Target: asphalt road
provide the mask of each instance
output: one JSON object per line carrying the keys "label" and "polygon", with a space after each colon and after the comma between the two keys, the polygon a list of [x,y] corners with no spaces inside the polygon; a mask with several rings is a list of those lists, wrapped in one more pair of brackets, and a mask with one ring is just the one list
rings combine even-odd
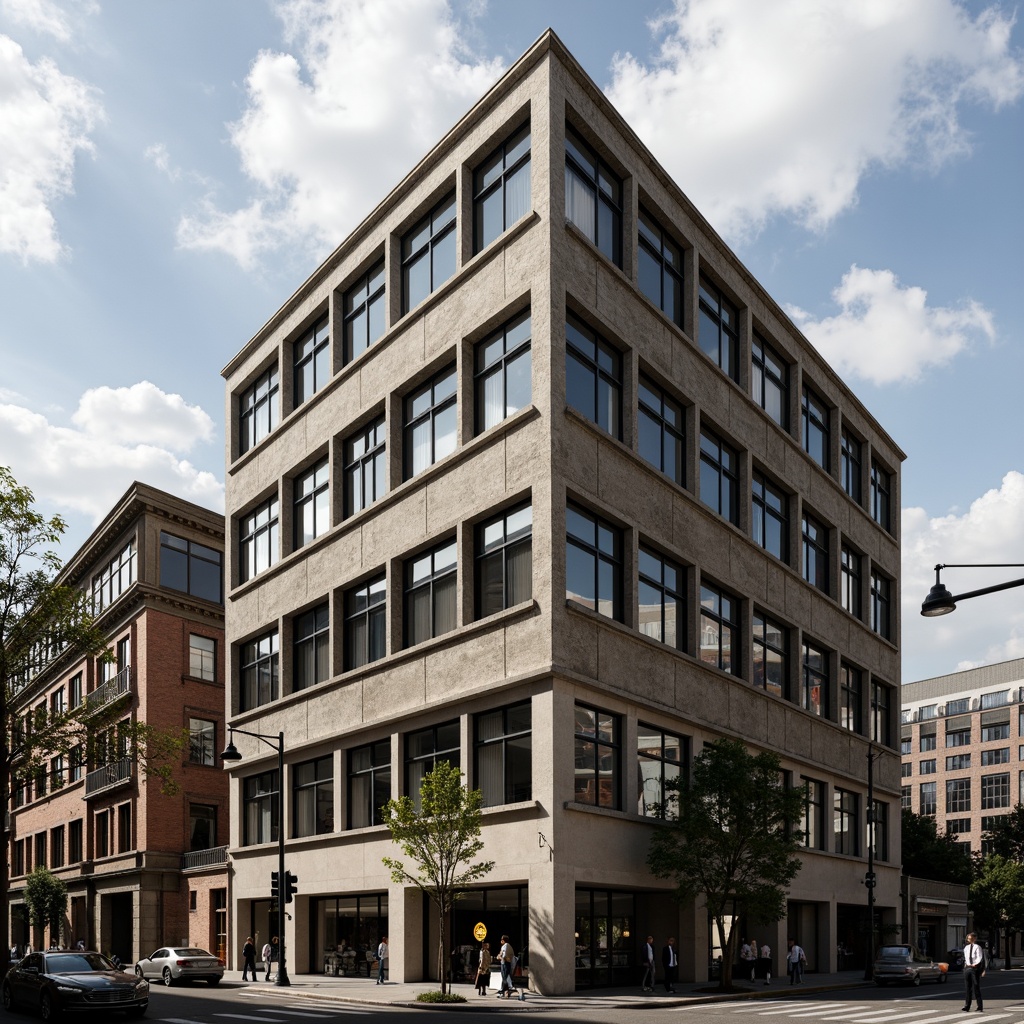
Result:
{"label": "asphalt road", "polygon": [[[492,1005],[484,1013],[469,1007],[463,1009],[372,1006],[303,997],[301,993],[256,985],[209,987],[200,985],[165,988],[153,985],[147,1021],[156,1024],[340,1024],[362,1020],[372,1024],[419,1019],[426,1022],[476,1024],[522,1014],[547,1024],[605,1024],[714,1024],[961,1024],[990,1024],[1024,1024],[1024,971],[990,972],[984,981],[985,1014],[962,1013],[963,993],[961,975],[951,975],[948,984],[918,988],[864,987],[805,995],[797,988],[780,985],[770,998],[683,1006],[624,1006],[595,992],[567,998],[556,1008],[544,1009],[529,1002]],[[27,1014],[6,1015],[0,1010],[0,1019],[27,1022],[33,1019]],[[114,1024],[113,1015],[103,1014],[96,1024]]]}

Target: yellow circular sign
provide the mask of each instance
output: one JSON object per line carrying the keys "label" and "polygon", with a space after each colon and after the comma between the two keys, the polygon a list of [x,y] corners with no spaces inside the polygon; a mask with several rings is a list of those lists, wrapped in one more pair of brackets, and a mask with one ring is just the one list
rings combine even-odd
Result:
{"label": "yellow circular sign", "polygon": [[481,942],[486,938],[487,932],[486,926],[481,922],[475,925],[473,932],[475,939]]}

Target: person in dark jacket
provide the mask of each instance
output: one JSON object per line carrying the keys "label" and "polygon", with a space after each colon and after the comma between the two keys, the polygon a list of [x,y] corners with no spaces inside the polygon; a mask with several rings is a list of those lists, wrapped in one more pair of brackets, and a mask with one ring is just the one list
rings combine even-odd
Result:
{"label": "person in dark jacket", "polygon": [[243,965],[243,980],[249,980],[248,975],[251,970],[251,981],[257,981],[256,972],[255,959],[256,951],[253,939],[250,935],[246,939],[242,949]]}
{"label": "person in dark jacket", "polygon": [[664,973],[664,984],[666,992],[675,993],[674,983],[678,980],[678,953],[675,944],[676,940],[671,936],[662,951],[662,958]]}

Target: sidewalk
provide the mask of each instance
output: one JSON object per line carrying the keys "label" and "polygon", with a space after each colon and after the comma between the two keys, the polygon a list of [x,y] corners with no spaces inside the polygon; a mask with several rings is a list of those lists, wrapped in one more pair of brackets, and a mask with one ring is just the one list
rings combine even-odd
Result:
{"label": "sidewalk", "polygon": [[[872,984],[864,981],[863,970],[823,974],[808,974],[800,986],[791,986],[787,978],[773,979],[770,985],[746,983],[730,994],[720,994],[715,989],[715,982],[677,983],[675,994],[666,993],[660,986],[654,993],[644,993],[639,987],[584,990],[569,995],[542,996],[526,990],[526,1001],[498,999],[493,991],[486,997],[477,995],[471,983],[458,983],[452,989],[466,998],[466,1004],[432,1004],[414,1002],[420,992],[436,990],[438,985],[427,981],[378,985],[371,978],[340,978],[310,974],[291,975],[291,986],[286,988],[263,982],[241,983],[237,975],[226,974],[221,987],[259,989],[261,995],[279,999],[299,995],[305,998],[369,1005],[413,1006],[429,1010],[538,1010],[577,1009],[582,1005],[599,1005],[603,1008],[659,1006],[676,1006],[748,999],[781,998]],[[955,984],[960,976],[955,974],[950,980]]]}

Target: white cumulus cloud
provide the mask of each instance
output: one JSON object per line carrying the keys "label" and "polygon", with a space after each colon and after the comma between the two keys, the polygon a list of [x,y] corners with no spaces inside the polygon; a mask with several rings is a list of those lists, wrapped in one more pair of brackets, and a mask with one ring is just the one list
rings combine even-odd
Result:
{"label": "white cumulus cloud", "polygon": [[1010,44],[1011,18],[994,7],[962,4],[952,0],[838,0],[825,4],[817,0],[675,0],[671,11],[651,24],[661,46],[654,60],[645,64],[630,54],[617,54],[607,95],[718,231],[741,238],[757,232],[774,216],[792,217],[818,231],[855,203],[860,180],[872,168],[934,167],[968,150],[970,142],[957,117],[967,101],[996,107],[1017,100],[1024,89],[1024,63]]}
{"label": "white cumulus cloud", "polygon": [[[937,675],[1024,656],[1024,587],[958,602],[956,610],[947,616],[926,618],[920,615],[921,604],[935,581],[935,564],[1003,564],[1024,561],[1024,474],[1012,470],[1004,476],[998,489],[993,488],[972,502],[968,510],[931,518],[923,508],[904,508],[902,515],[902,646],[905,659],[927,666],[926,675]],[[954,595],[1024,577],[1024,568],[947,569],[940,575],[943,583]]]}
{"label": "white cumulus cloud", "polygon": [[93,152],[89,133],[104,114],[93,89],[75,78],[62,73],[52,60],[44,58],[33,64],[14,40],[0,33],[0,252],[17,256],[24,262],[54,262],[63,254],[51,205],[73,191],[73,171],[77,154]]}
{"label": "white cumulus cloud", "polygon": [[197,442],[212,440],[214,433],[214,421],[201,407],[187,404],[180,395],[166,393],[147,380],[128,387],[112,388],[105,386],[87,390],[82,396],[72,420],[79,429],[96,438],[119,439],[130,437],[137,443],[155,445],[175,451],[189,451]]}
{"label": "white cumulus cloud", "polygon": [[14,23],[38,33],[49,35],[62,42],[67,42],[71,37],[71,28],[65,11],[51,0],[0,0],[0,12]]}
{"label": "white cumulus cloud", "polygon": [[831,295],[841,310],[836,316],[817,319],[798,307],[788,307],[788,314],[837,371],[845,377],[856,377],[881,385],[917,379],[927,368],[946,364],[978,338],[995,339],[995,329],[992,314],[977,302],[969,301],[959,308],[928,306],[926,290],[916,286],[902,286],[893,271],[861,268],[853,265]]}
{"label": "white cumulus cloud", "polygon": [[178,226],[178,242],[185,248],[226,251],[244,266],[251,267],[263,253],[294,242],[326,249],[335,246],[498,77],[504,66],[499,59],[481,59],[466,51],[460,39],[460,28],[447,0],[285,0],[277,5],[291,53],[262,52],[255,58],[246,81],[248,104],[240,119],[230,126],[231,141],[253,186],[249,203],[239,209],[223,210],[210,194]]}
{"label": "white cumulus cloud", "polygon": [[[39,500],[89,516],[94,522],[102,518],[135,479],[217,510],[223,510],[224,487],[216,475],[179,456],[198,442],[213,440],[213,421],[202,409],[187,405],[179,395],[165,394],[147,381],[129,388],[98,388],[85,392],[72,419],[73,427],[59,425],[24,405],[0,401],[0,451],[19,482],[30,487]],[[218,446],[210,453],[209,464],[222,466],[222,455]]]}

